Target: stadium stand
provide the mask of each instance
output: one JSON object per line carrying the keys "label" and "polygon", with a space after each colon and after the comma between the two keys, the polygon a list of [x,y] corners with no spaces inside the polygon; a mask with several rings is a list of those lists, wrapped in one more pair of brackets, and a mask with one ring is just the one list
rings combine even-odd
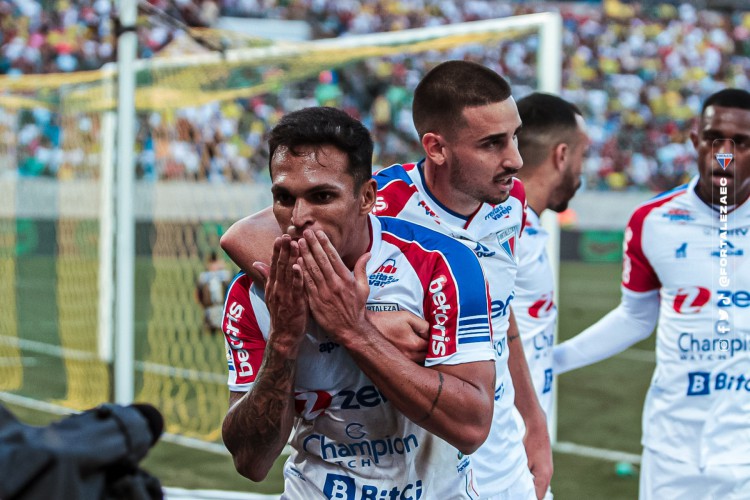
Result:
{"label": "stadium stand", "polygon": [[[211,26],[220,15],[306,20],[317,38],[396,30],[515,15],[554,9],[564,14],[564,49],[563,96],[576,103],[584,110],[594,143],[585,167],[585,186],[589,189],[666,189],[684,181],[695,168],[687,132],[703,98],[722,86],[747,87],[750,83],[750,14],[746,11],[702,11],[700,16],[691,4],[625,4],[610,0],[596,6],[584,3],[509,3],[484,0],[441,2],[433,0],[371,1],[296,0],[280,2],[269,0],[178,1],[155,0],[148,3],[188,26]],[[317,80],[304,82],[295,90],[296,100],[271,95],[184,110],[176,120],[166,120],[158,112],[139,116],[138,157],[139,178],[149,180],[183,179],[218,183],[265,179],[264,132],[285,112],[301,106],[326,103],[341,106],[365,122],[375,134],[378,146],[376,164],[385,165],[418,151],[410,119],[411,90],[426,67],[418,56],[383,60],[376,64],[361,63],[356,71],[324,71]],[[92,70],[114,59],[115,34],[110,3],[104,0],[58,0],[55,9],[43,9],[40,0],[0,1],[0,74],[21,74]],[[18,175],[86,178],[93,173],[81,151],[62,151],[59,144],[60,126],[55,115],[39,110],[25,114],[19,124],[4,114],[0,115],[0,134],[19,134]],[[507,43],[482,55],[468,54],[509,76],[518,98],[533,89],[534,39]],[[139,58],[152,58],[182,34],[180,29],[162,19],[139,28]],[[92,124],[80,123],[82,134]],[[75,167],[59,169],[62,163]]]}

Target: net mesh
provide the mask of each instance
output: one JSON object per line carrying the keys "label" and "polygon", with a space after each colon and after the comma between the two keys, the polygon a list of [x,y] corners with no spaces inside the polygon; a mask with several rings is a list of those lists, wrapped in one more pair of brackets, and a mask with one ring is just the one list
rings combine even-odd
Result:
{"label": "net mesh", "polygon": [[[211,441],[219,440],[221,422],[227,406],[226,367],[223,338],[206,327],[204,306],[197,298],[196,282],[229,223],[269,204],[264,133],[287,111],[310,105],[331,104],[343,107],[364,120],[373,132],[378,146],[376,164],[418,159],[418,146],[408,114],[414,77],[440,61],[451,58],[486,60],[489,54],[500,65],[506,40],[524,40],[532,53],[537,41],[537,28],[511,30],[469,22],[462,32],[445,29],[395,33],[383,37],[360,37],[302,44],[273,44],[214,31],[199,33],[208,41],[232,40],[224,53],[185,54],[185,47],[172,47],[159,57],[137,63],[135,103],[137,114],[135,218],[136,222],[135,307],[136,399],[154,404],[164,413],[167,431]],[[112,379],[105,332],[112,329],[111,317],[102,323],[103,285],[112,282],[102,243],[107,192],[104,181],[115,129],[109,124],[116,105],[115,67],[77,73],[0,77],[0,296],[0,390],[81,410],[111,399]],[[535,87],[533,74],[527,84]]]}

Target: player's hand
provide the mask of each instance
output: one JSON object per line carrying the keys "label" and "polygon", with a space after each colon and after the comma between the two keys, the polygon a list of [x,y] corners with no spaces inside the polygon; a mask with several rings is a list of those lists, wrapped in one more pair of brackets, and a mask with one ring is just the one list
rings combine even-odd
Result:
{"label": "player's hand", "polygon": [[367,253],[360,257],[355,266],[354,274],[348,269],[323,231],[313,231],[308,229],[304,231],[303,238],[299,240],[300,256],[298,262],[303,271],[305,291],[312,316],[318,324],[332,339],[344,345],[348,332],[363,331],[365,323],[369,325],[365,315],[365,307],[369,292],[369,286],[365,268],[371,254]]}
{"label": "player's hand", "polygon": [[541,419],[541,421],[535,423],[529,422],[526,427],[526,433],[524,437],[524,444],[527,455],[529,469],[533,476],[535,490],[538,500],[543,499],[549,487],[553,471],[553,467],[552,454],[550,440],[545,419]]}
{"label": "player's hand", "polygon": [[411,360],[416,363],[423,364],[427,353],[429,333],[429,323],[425,320],[408,311],[376,312],[367,311],[366,315],[369,320],[389,342],[395,346]]}
{"label": "player's hand", "polygon": [[298,243],[292,240],[289,235],[284,235],[275,239],[270,267],[261,263],[255,263],[254,267],[263,277],[265,281],[265,300],[270,316],[271,329],[269,341],[284,349],[291,349],[295,351],[305,333],[308,314],[308,307],[304,290],[302,268],[296,263],[300,255]]}

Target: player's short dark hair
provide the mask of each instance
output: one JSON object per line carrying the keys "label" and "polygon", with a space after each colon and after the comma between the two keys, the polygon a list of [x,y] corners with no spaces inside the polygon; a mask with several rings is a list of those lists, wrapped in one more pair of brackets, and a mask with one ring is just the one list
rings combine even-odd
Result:
{"label": "player's short dark hair", "polygon": [[535,92],[517,101],[518,110],[522,121],[522,126],[518,133],[518,148],[524,163],[524,168],[533,167],[542,163],[549,153],[549,148],[559,143],[572,141],[578,126],[576,115],[582,116],[580,109],[573,104],[557,96],[550,94]]}
{"label": "player's short dark hair", "polygon": [[420,138],[428,132],[450,133],[463,123],[462,112],[467,107],[482,106],[504,101],[511,96],[511,85],[501,76],[494,71],[480,64],[468,61],[454,60],[441,63],[427,73],[415,89],[412,112],[414,124]]}
{"label": "player's short dark hair", "polygon": [[343,111],[332,107],[310,107],[286,114],[270,132],[269,143],[269,172],[274,154],[279,147],[286,147],[291,153],[296,155],[301,147],[319,147],[327,145],[333,146],[345,153],[348,159],[348,173],[353,177],[355,190],[361,187],[363,183],[372,177],[372,164],[373,142],[369,132],[363,124]]}
{"label": "player's short dark hair", "polygon": [[750,110],[750,92],[741,89],[729,88],[717,92],[708,97],[703,104],[701,115],[702,117],[705,113],[706,109],[711,106],[715,106],[731,108],[737,108],[746,110]]}

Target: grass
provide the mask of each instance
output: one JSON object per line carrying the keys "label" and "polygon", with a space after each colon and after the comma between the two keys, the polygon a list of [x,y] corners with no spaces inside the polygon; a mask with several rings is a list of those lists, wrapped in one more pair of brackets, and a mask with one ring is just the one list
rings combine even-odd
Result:
{"label": "grass", "polygon": [[[558,440],[596,447],[640,454],[641,408],[653,369],[653,363],[635,360],[624,356],[616,356],[597,364],[564,375],[558,378],[559,399],[558,408]],[[230,457],[194,450],[161,441],[152,450],[142,465],[167,486],[202,489],[219,489],[268,493],[281,492],[282,486],[280,459],[265,482],[255,484],[239,476],[235,471]],[[561,313],[559,332],[560,341],[570,338],[611,310],[619,301],[619,264],[588,264],[564,262],[561,267],[561,291],[558,303]],[[638,478],[617,476],[613,462],[556,453],[553,491],[557,500],[592,499],[632,499],[637,497]],[[42,425],[59,418],[12,405],[11,410],[25,422]],[[51,323],[54,310],[36,316],[37,325]],[[61,381],[52,380],[45,393],[60,397],[62,388],[55,388]],[[653,351],[653,337],[634,347]],[[227,400],[222,396],[221,407],[212,409],[208,415],[221,415]],[[149,270],[150,276],[158,275],[158,271]],[[24,311],[25,317],[30,317],[32,312]],[[145,329],[145,325],[141,319],[139,325]],[[141,295],[140,301],[148,300]]]}

